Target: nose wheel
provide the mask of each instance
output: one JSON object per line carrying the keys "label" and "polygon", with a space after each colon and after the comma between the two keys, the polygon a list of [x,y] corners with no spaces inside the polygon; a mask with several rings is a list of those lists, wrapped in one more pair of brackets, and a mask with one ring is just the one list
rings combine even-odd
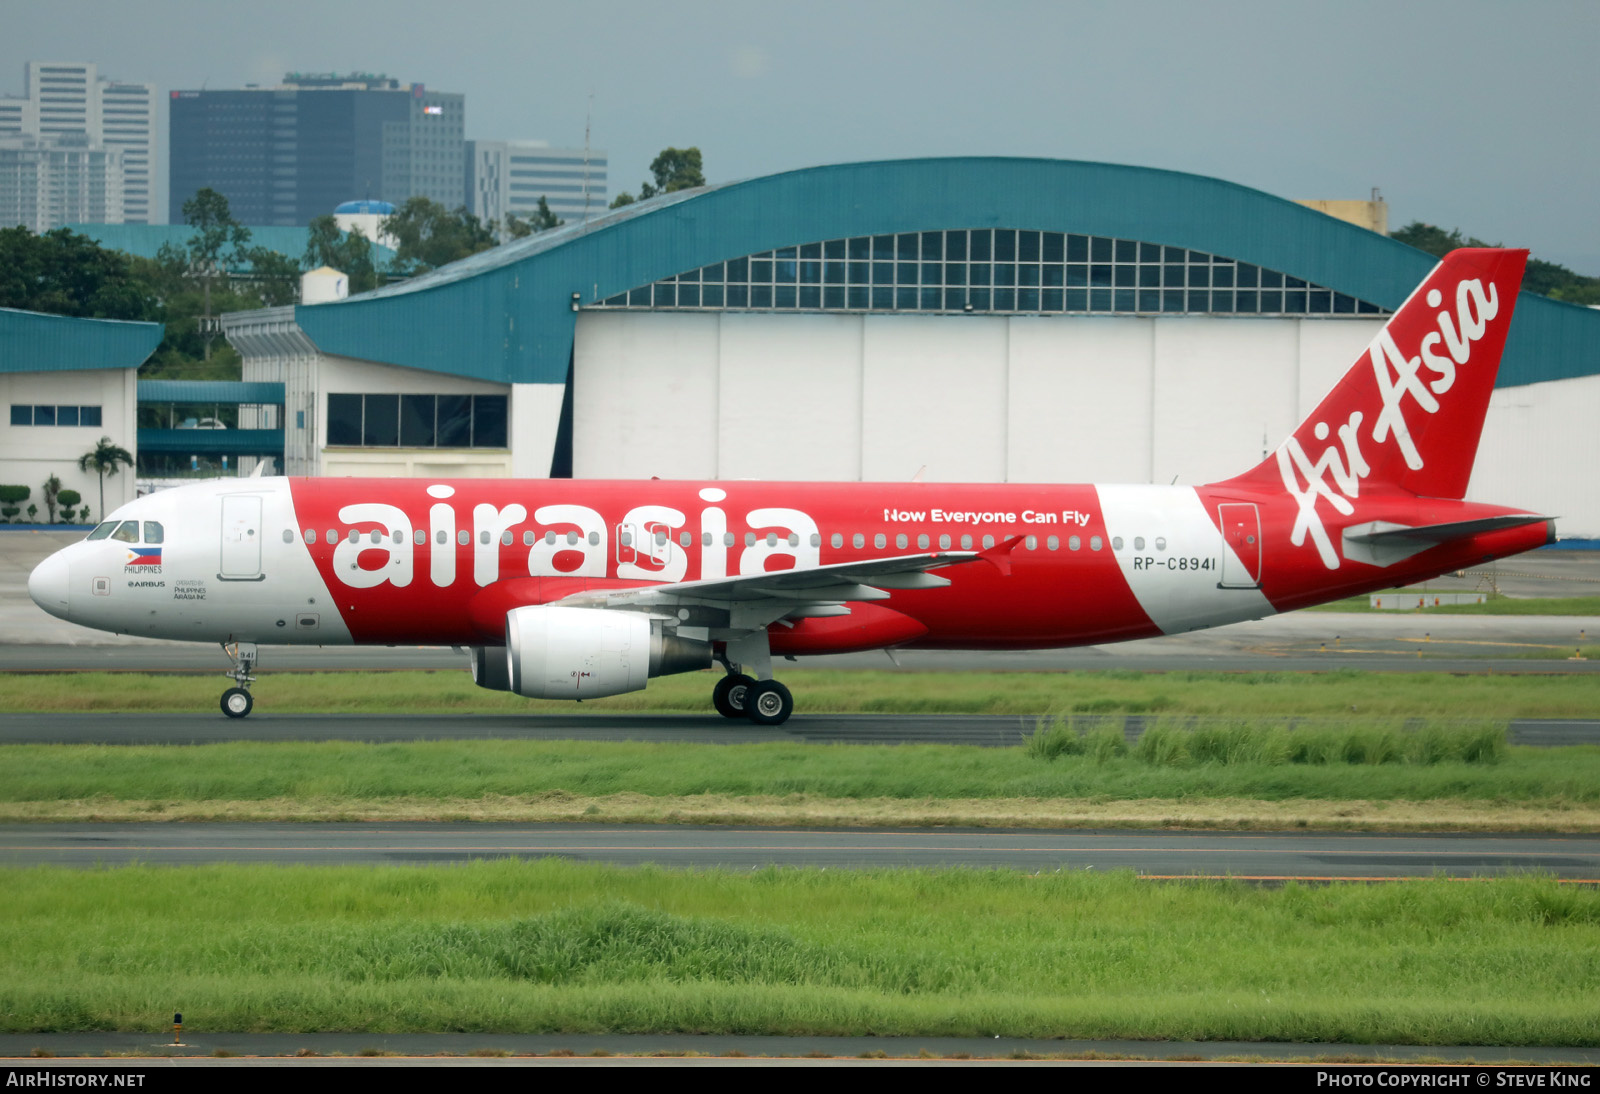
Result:
{"label": "nose wheel", "polygon": [[230,718],[243,718],[250,714],[253,707],[253,698],[248,689],[255,678],[252,674],[257,661],[257,646],[253,643],[239,643],[233,646],[223,645],[224,650],[234,662],[234,670],[226,674],[235,681],[235,686],[228,688],[221,696],[220,705],[222,712]]}

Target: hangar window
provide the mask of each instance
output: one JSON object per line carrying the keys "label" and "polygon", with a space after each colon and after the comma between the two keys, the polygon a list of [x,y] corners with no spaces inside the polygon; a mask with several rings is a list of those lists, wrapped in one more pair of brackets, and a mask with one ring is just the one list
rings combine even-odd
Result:
{"label": "hangar window", "polygon": [[325,443],[330,446],[429,448],[504,448],[507,444],[508,397],[503,395],[453,395],[364,393],[329,393]]}
{"label": "hangar window", "polygon": [[612,296],[593,306],[603,308],[822,311],[966,312],[1044,314],[1097,313],[1126,314],[1382,315],[1383,309],[1349,295],[1226,257],[1152,242],[1055,232],[987,228],[932,231],[831,240],[763,252],[710,265]]}
{"label": "hangar window", "polygon": [[100,427],[102,423],[102,408],[98,406],[11,404],[10,424],[14,426],[35,426]]}

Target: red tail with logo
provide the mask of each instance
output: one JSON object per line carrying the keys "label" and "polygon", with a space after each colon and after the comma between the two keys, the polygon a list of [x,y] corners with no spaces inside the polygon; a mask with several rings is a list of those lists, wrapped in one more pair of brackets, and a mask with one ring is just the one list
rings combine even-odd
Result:
{"label": "red tail with logo", "polygon": [[1421,497],[1460,499],[1465,494],[1527,257],[1527,250],[1460,249],[1449,253],[1397,311],[1356,364],[1271,458],[1233,482],[1258,486],[1281,483],[1292,493],[1356,496],[1362,484],[1396,486]]}

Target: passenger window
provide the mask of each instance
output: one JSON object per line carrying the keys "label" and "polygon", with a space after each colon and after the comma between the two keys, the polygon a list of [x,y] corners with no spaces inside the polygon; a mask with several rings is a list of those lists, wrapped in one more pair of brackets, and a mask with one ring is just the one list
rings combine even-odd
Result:
{"label": "passenger window", "polygon": [[950,548],[951,544],[951,538],[949,534],[941,534],[939,541],[939,546],[941,550],[946,550]]}
{"label": "passenger window", "polygon": [[419,528],[414,530],[413,539],[415,545],[424,545],[427,541],[427,532],[423,529]]}
{"label": "passenger window", "polygon": [[702,533],[702,546],[708,548],[713,545],[713,533],[708,531]]}
{"label": "passenger window", "polygon": [[1133,543],[1135,551],[1143,551],[1145,548],[1145,541],[1143,537],[1135,537]]}
{"label": "passenger window", "polygon": [[1068,548],[1072,551],[1079,551],[1081,548],[1081,540],[1079,536],[1073,534],[1068,541]]}
{"label": "passenger window", "polygon": [[[657,546],[665,546],[668,541],[668,533],[665,529],[657,528],[654,536]],[[550,542],[553,542],[553,537]]]}
{"label": "passenger window", "polygon": [[545,544],[548,546],[554,546],[556,542],[556,533],[552,530],[547,530],[544,537]]}
{"label": "passenger window", "polygon": [[358,542],[360,537],[358,529],[349,529],[348,538],[349,543],[354,544]]}
{"label": "passenger window", "polygon": [[982,545],[985,550],[992,548],[995,544],[995,538],[991,535],[985,535],[982,540]]}
{"label": "passenger window", "polygon": [[89,540],[102,540],[110,536],[117,526],[116,522],[106,522],[101,524],[92,531],[87,538]]}
{"label": "passenger window", "polygon": [[810,536],[810,546],[814,548],[820,548],[821,544],[821,535],[818,533],[812,533]]}
{"label": "passenger window", "polygon": [[1059,549],[1059,537],[1052,535],[1047,538],[1046,543],[1048,550],[1055,551]]}
{"label": "passenger window", "polygon": [[795,533],[791,533],[787,538],[788,545],[791,547],[798,547],[799,543],[799,536]]}
{"label": "passenger window", "polygon": [[448,536],[445,530],[441,529],[436,532],[436,543],[439,545],[446,545],[448,542]]}
{"label": "passenger window", "polygon": [[329,528],[326,533],[326,542],[330,545],[336,544],[339,538],[337,530]]}
{"label": "passenger window", "polygon": [[465,529],[460,529],[457,534],[457,538],[458,544],[462,546],[469,545],[471,541],[470,533]]}
{"label": "passenger window", "polygon": [[723,538],[724,546],[728,547],[732,547],[736,545],[736,540],[734,534],[730,532],[725,532]]}
{"label": "passenger window", "polygon": [[[575,532],[569,532],[567,535],[567,544],[570,546],[576,546],[579,541],[579,535]],[[684,545],[688,547],[689,533],[684,533]]]}
{"label": "passenger window", "polygon": [[[164,536],[164,530],[161,523],[147,520],[144,524],[144,543],[149,544],[162,544]],[[291,542],[293,538],[292,531],[284,542]]]}
{"label": "passenger window", "polygon": [[480,544],[485,545],[489,544],[490,540],[490,535],[489,530],[485,529],[480,531],[479,536],[479,540]]}
{"label": "passenger window", "polygon": [[970,534],[961,536],[960,545],[961,549],[966,550],[970,550],[973,542],[972,536]]}
{"label": "passenger window", "polygon": [[919,549],[928,549],[930,545],[930,538],[928,534],[923,533],[918,535],[917,543]]}
{"label": "passenger window", "polygon": [[632,535],[631,531],[625,530],[620,533],[620,542],[622,546],[632,546]]}
{"label": "passenger window", "polygon": [[530,530],[526,530],[523,534],[523,545],[531,547],[535,542],[536,538],[534,532]]}
{"label": "passenger window", "polygon": [[902,533],[896,535],[896,548],[903,550],[907,548],[910,543],[906,534]]}
{"label": "passenger window", "polygon": [[831,546],[836,549],[842,548],[844,543],[844,539],[842,534],[837,532],[832,534],[831,539]]}
{"label": "passenger window", "polygon": [[1157,537],[1155,541],[1155,548],[1159,551],[1165,551],[1166,549],[1167,543],[1164,537]]}
{"label": "passenger window", "polygon": [[296,538],[293,531],[289,529],[285,529],[282,534],[283,542],[287,544],[293,543]]}
{"label": "passenger window", "polygon": [[756,537],[754,533],[747,531],[745,538],[745,547],[753,547],[756,542]]}
{"label": "passenger window", "polygon": [[1037,550],[1037,537],[1032,535],[1026,537],[1025,542],[1025,548],[1030,551]]}
{"label": "passenger window", "polygon": [[590,545],[598,545],[600,540],[598,532],[592,531],[588,533],[588,541]]}
{"label": "passenger window", "polygon": [[1113,537],[1112,542],[1112,547],[1114,551],[1121,551],[1123,548],[1123,539],[1119,536],[1117,537]]}
{"label": "passenger window", "polygon": [[501,535],[501,544],[504,546],[510,546],[513,542],[513,535],[508,529]]}
{"label": "passenger window", "polygon": [[1090,549],[1093,551],[1098,551],[1102,549],[1103,543],[1101,536],[1092,536],[1090,542]]}
{"label": "passenger window", "polygon": [[769,532],[766,537],[766,545],[769,547],[775,547],[777,543],[777,538],[775,533]]}
{"label": "passenger window", "polygon": [[874,537],[874,547],[878,549],[882,549],[886,547],[887,543],[887,539],[885,533],[877,533]]}
{"label": "passenger window", "polygon": [[139,521],[124,521],[117,528],[112,537],[119,542],[139,543]]}
{"label": "passenger window", "polygon": [[307,545],[316,544],[317,535],[314,529],[308,528],[304,530],[304,540]]}
{"label": "passenger window", "polygon": [[865,546],[865,538],[863,533],[854,533],[852,538],[853,548],[860,549]]}
{"label": "passenger window", "polygon": [[379,530],[374,530],[369,533],[370,542],[373,544],[377,544],[381,542],[382,534]]}

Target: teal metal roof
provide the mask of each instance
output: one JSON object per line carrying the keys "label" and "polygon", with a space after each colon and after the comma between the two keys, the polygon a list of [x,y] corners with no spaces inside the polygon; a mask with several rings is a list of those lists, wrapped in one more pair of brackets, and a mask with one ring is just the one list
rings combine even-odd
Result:
{"label": "teal metal roof", "polygon": [[141,452],[163,452],[200,455],[276,455],[281,458],[284,448],[284,432],[280,429],[164,429],[139,428],[137,432],[137,446]]}
{"label": "teal metal roof", "polygon": [[281,382],[248,382],[169,380],[138,380],[137,385],[137,398],[140,403],[260,404],[283,404],[285,400],[285,385]]}
{"label": "teal metal roof", "polygon": [[[1173,171],[1077,161],[997,158],[957,158],[892,161],[819,167],[672,194],[492,249],[403,283],[336,302],[296,307],[296,322],[323,352],[494,381],[560,383],[566,379],[576,317],[573,302],[588,304],[696,267],[781,247],[838,238],[939,229],[1001,227],[1087,234],[1180,246],[1276,270],[1390,309],[1397,307],[1437,261],[1421,251],[1281,198],[1226,181]],[[1600,373],[1600,313],[1523,294],[1506,351],[1501,386]]]}
{"label": "teal metal roof", "polygon": [[[189,225],[154,225],[75,223],[64,226],[71,231],[87,236],[103,247],[150,259],[156,258],[162,246],[169,243],[176,248],[185,247],[196,231]],[[251,226],[249,247],[266,247],[298,262],[302,259],[307,248],[309,229],[305,227]],[[381,267],[392,261],[395,253],[391,248],[373,244],[373,262]]]}
{"label": "teal metal roof", "polygon": [[164,328],[158,323],[75,318],[10,309],[0,309],[0,373],[121,368],[138,368],[160,344]]}

